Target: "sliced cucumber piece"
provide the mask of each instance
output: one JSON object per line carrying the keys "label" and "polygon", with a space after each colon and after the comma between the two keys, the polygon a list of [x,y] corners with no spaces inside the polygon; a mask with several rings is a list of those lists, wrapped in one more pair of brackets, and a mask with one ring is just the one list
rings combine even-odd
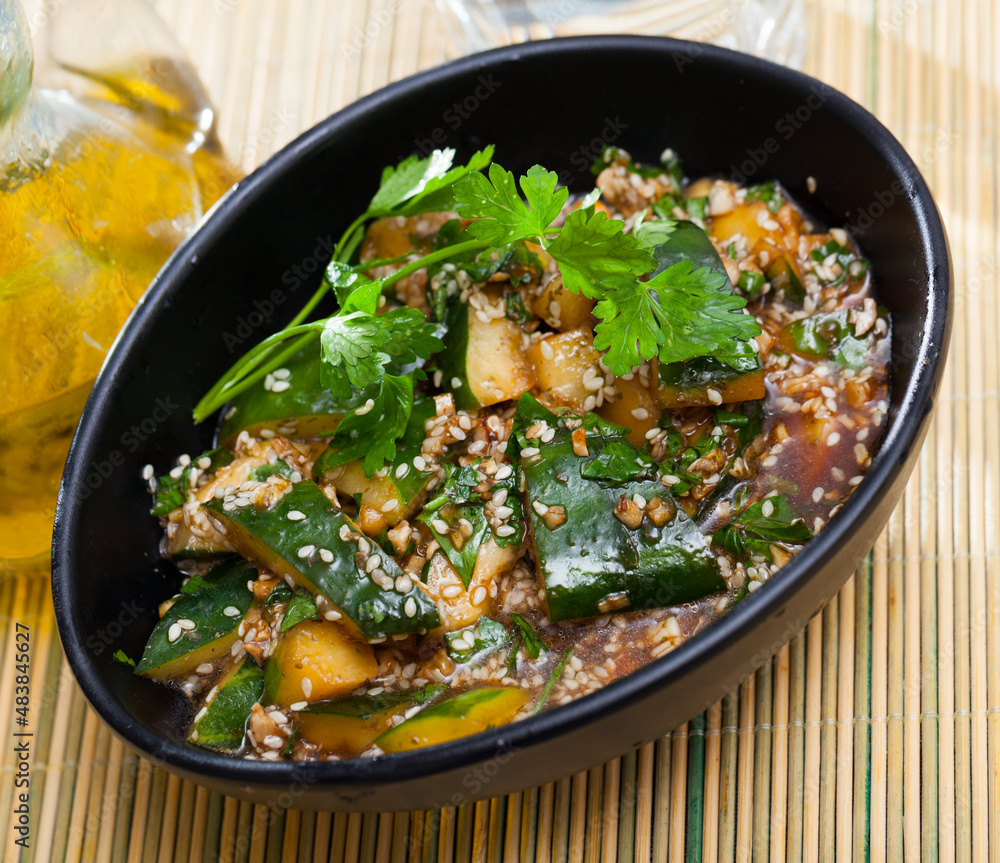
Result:
{"label": "sliced cucumber piece", "polygon": [[330,501],[313,481],[304,481],[296,484],[271,507],[236,506],[214,498],[203,506],[226,532],[227,539],[240,554],[282,576],[289,576],[299,585],[316,594],[322,594],[340,611],[353,635],[369,640],[383,639],[392,635],[425,632],[441,624],[435,604],[399,567],[393,559],[364,536],[356,524]]}
{"label": "sliced cucumber piece", "polygon": [[254,705],[260,702],[263,692],[263,674],[254,661],[245,658],[218,687],[189,732],[188,740],[202,747],[232,751],[239,749],[244,742],[246,726]]}
{"label": "sliced cucumber piece", "polygon": [[430,706],[378,737],[375,742],[384,752],[394,753],[434,745],[454,740],[509,723],[530,698],[525,691],[516,687],[484,687],[467,691]]}
{"label": "sliced cucumber piece", "polygon": [[229,652],[237,639],[239,625],[254,601],[254,597],[247,587],[247,582],[257,579],[258,569],[242,559],[216,566],[205,578],[207,584],[198,593],[181,595],[172,605],[153,630],[136,670],[138,675],[158,679],[178,678],[191,673],[201,664],[211,662]]}

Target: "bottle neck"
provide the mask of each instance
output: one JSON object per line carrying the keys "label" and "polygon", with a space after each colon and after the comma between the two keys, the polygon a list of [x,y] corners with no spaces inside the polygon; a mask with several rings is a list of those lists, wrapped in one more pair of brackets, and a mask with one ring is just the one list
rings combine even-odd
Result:
{"label": "bottle neck", "polygon": [[28,23],[20,0],[0,0],[0,128],[6,125],[13,116],[27,103],[31,87],[33,60]]}

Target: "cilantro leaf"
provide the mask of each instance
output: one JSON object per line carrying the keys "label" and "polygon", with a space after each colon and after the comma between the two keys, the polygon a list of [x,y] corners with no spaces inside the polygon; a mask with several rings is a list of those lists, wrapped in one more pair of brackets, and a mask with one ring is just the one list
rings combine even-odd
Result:
{"label": "cilantro leaf", "polygon": [[468,232],[475,238],[496,246],[509,244],[521,239],[544,236],[553,220],[558,216],[568,197],[568,191],[565,187],[557,189],[558,175],[537,165],[532,167],[519,183],[528,203],[520,197],[512,174],[494,162],[490,167],[489,177],[480,172],[473,173],[455,186],[456,210],[460,215],[478,220],[469,225]]}
{"label": "cilantro leaf", "polygon": [[549,243],[546,250],[559,264],[564,284],[568,289],[591,298],[599,298],[604,295],[606,282],[611,277],[625,275],[637,278],[651,271],[656,263],[651,254],[642,247],[638,239],[623,232],[624,223],[618,220],[609,220],[605,212],[595,212],[589,219],[585,210],[576,210],[568,216],[560,234]]}
{"label": "cilantro leaf", "polygon": [[190,482],[191,471],[198,466],[203,458],[207,457],[210,461],[209,467],[201,470],[212,471],[231,462],[234,456],[225,448],[216,448],[205,452],[193,459],[181,469],[178,476],[171,475],[179,468],[158,478],[151,513],[156,516],[164,516],[181,506],[187,501]]}
{"label": "cilantro leaf", "polygon": [[676,221],[671,218],[661,218],[651,221],[644,221],[633,228],[633,235],[643,248],[651,250],[667,241],[676,228]]}

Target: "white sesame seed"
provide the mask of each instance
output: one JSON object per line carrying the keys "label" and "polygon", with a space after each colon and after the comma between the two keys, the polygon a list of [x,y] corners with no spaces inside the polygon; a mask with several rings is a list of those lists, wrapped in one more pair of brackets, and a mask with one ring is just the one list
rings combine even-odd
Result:
{"label": "white sesame seed", "polygon": [[516,532],[514,527],[507,525],[502,525],[495,530],[498,537],[505,538],[511,536]]}
{"label": "white sesame seed", "polygon": [[481,605],[486,600],[487,594],[486,588],[481,585],[474,589],[471,596],[471,600],[474,605]]}
{"label": "white sesame seed", "polygon": [[355,415],[364,415],[371,411],[374,407],[374,403],[373,399],[369,398],[365,403],[365,404],[355,410]]}
{"label": "white sesame seed", "polygon": [[269,747],[272,749],[280,749],[284,744],[284,740],[280,736],[272,735],[266,735],[262,741],[264,745]]}
{"label": "white sesame seed", "polygon": [[343,524],[339,531],[339,536],[341,540],[345,542],[349,540],[350,528],[347,524]]}
{"label": "white sesame seed", "polygon": [[713,405],[718,405],[722,404],[722,397],[720,393],[716,390],[712,388],[707,388],[706,393],[709,400]]}
{"label": "white sesame seed", "polygon": [[854,448],[854,453],[858,464],[862,464],[866,459],[868,455],[866,447],[861,443],[857,443]]}
{"label": "white sesame seed", "polygon": [[196,627],[195,622],[189,619],[182,619],[177,619],[177,624],[184,630],[189,631],[193,631]]}
{"label": "white sesame seed", "polygon": [[631,414],[634,418],[641,421],[649,419],[649,411],[644,407],[639,407],[632,409]]}
{"label": "white sesame seed", "polygon": [[404,614],[409,618],[415,617],[417,609],[416,603],[413,597],[411,596],[404,602]]}
{"label": "white sesame seed", "polygon": [[283,725],[288,724],[288,719],[280,710],[272,710],[267,714],[270,719],[279,725]]}
{"label": "white sesame seed", "polygon": [[154,468],[150,463],[144,466],[142,473],[142,479],[146,481],[150,480],[154,474]]}
{"label": "white sesame seed", "polygon": [[453,389],[459,389],[462,385],[462,380],[456,376],[451,379],[451,385]]}
{"label": "white sesame seed", "polygon": [[370,545],[368,541],[363,537],[359,538],[357,543],[359,551],[363,554],[367,555],[370,551]]}
{"label": "white sesame seed", "polygon": [[543,503],[537,500],[532,501],[532,507],[539,516],[543,516],[547,514],[549,510],[549,507]]}
{"label": "white sesame seed", "polygon": [[456,426],[451,428],[450,432],[453,438],[457,440],[465,440],[467,436],[465,431],[459,427]]}
{"label": "white sesame seed", "polygon": [[301,559],[305,559],[312,555],[315,550],[315,545],[307,545],[298,549],[297,555]]}
{"label": "white sesame seed", "polygon": [[409,593],[413,588],[412,581],[408,575],[404,574],[397,577],[395,581],[395,588],[398,593],[403,594]]}
{"label": "white sesame seed", "polygon": [[540,344],[540,351],[544,359],[551,360],[554,358],[554,350],[547,340],[543,340]]}
{"label": "white sesame seed", "polygon": [[305,709],[309,706],[307,701],[299,701],[291,704],[289,709],[293,711],[300,711]]}
{"label": "white sesame seed", "polygon": [[827,446],[831,447],[836,445],[840,441],[841,437],[838,432],[832,432],[827,438]]}
{"label": "white sesame seed", "polygon": [[436,518],[431,520],[431,527],[439,534],[443,535],[448,533],[449,529],[449,525],[442,519]]}
{"label": "white sesame seed", "polygon": [[451,599],[460,595],[463,591],[461,587],[457,585],[446,585],[441,591],[441,596],[447,599]]}
{"label": "white sesame seed", "polygon": [[514,511],[513,508],[506,506],[495,507],[496,517],[502,521],[503,521],[511,517]]}
{"label": "white sesame seed", "polygon": [[660,477],[661,484],[668,486],[673,486],[677,484],[681,481],[679,477],[675,475],[666,474]]}
{"label": "white sesame seed", "polygon": [[823,487],[816,487],[812,493],[812,498],[814,502],[819,503],[825,493]]}
{"label": "white sesame seed", "polygon": [[561,316],[561,304],[557,301],[551,301],[549,305],[549,310],[553,318],[559,319]]}
{"label": "white sesame seed", "polygon": [[236,617],[241,614],[240,609],[234,606],[229,605],[224,609],[223,614],[228,617]]}
{"label": "white sesame seed", "polygon": [[583,383],[584,388],[590,392],[594,392],[603,388],[604,385],[603,378],[596,377],[589,380],[585,380]]}
{"label": "white sesame seed", "polygon": [[330,621],[339,621],[342,617],[341,613],[336,610],[331,609],[325,612],[323,616],[325,620]]}
{"label": "white sesame seed", "polygon": [[507,501],[508,491],[506,488],[501,488],[493,492],[491,499],[494,505],[498,507],[503,505]]}
{"label": "white sesame seed", "polygon": [[528,457],[528,458],[539,455],[540,451],[537,447],[527,447],[521,450],[521,455],[524,457]]}
{"label": "white sesame seed", "polygon": [[313,689],[313,685],[311,680],[309,677],[303,676],[301,685],[303,693],[307,699],[311,696]]}
{"label": "white sesame seed", "polygon": [[769,518],[773,515],[774,511],[774,503],[770,500],[766,500],[762,507],[762,513],[764,517]]}
{"label": "white sesame seed", "polygon": [[180,625],[176,623],[171,624],[168,630],[167,637],[168,642],[172,643],[178,640],[181,636],[183,631]]}
{"label": "white sesame seed", "polygon": [[334,554],[329,550],[325,548],[319,549],[319,554],[322,561],[326,563],[331,563],[334,559]]}
{"label": "white sesame seed", "polygon": [[285,368],[280,368],[273,371],[273,377],[277,380],[283,381],[289,379],[291,375],[290,369]]}
{"label": "white sesame seed", "polygon": [[399,464],[395,471],[395,477],[398,479],[403,478],[408,472],[410,467],[409,464],[404,462],[404,463]]}
{"label": "white sesame seed", "polygon": [[596,397],[592,395],[588,395],[584,401],[583,407],[585,412],[592,411],[596,406]]}
{"label": "white sesame seed", "polygon": [[275,381],[271,388],[271,392],[282,392],[290,389],[291,385],[288,381]]}
{"label": "white sesame seed", "polygon": [[399,508],[399,502],[396,498],[391,498],[383,503],[380,508],[382,513],[388,513]]}
{"label": "white sesame seed", "polygon": [[412,463],[417,470],[422,471],[426,470],[427,466],[426,460],[422,456],[418,455],[414,457],[414,458]]}
{"label": "white sesame seed", "polygon": [[540,440],[544,443],[548,443],[552,441],[555,435],[556,430],[553,428],[549,428],[544,431],[540,437]]}
{"label": "white sesame seed", "polygon": [[510,465],[504,464],[497,471],[495,475],[495,480],[501,481],[510,477],[514,473]]}
{"label": "white sesame seed", "polygon": [[365,566],[365,571],[370,574],[376,570],[380,565],[382,561],[381,556],[377,554],[373,554],[367,559]]}
{"label": "white sesame seed", "polygon": [[196,669],[196,674],[203,675],[211,673],[214,667],[211,663],[207,662],[199,665]]}
{"label": "white sesame seed", "polygon": [[286,518],[291,521],[301,521],[307,518],[306,514],[300,511],[296,510],[292,510],[287,514]]}
{"label": "white sesame seed", "polygon": [[231,419],[236,414],[238,409],[236,405],[232,405],[224,414],[224,419],[227,420]]}
{"label": "white sesame seed", "polygon": [[633,502],[641,508],[645,508],[647,501],[645,497],[637,493],[633,495]]}
{"label": "white sesame seed", "polygon": [[863,476],[858,475],[853,477],[849,481],[849,485],[853,487],[858,485],[863,480]]}
{"label": "white sesame seed", "polygon": [[183,472],[183,466],[175,466],[169,473],[170,477],[174,479],[179,479]]}

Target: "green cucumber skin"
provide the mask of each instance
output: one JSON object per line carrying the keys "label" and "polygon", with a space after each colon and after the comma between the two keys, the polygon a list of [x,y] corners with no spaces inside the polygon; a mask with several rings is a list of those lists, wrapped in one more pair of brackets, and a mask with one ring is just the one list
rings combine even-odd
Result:
{"label": "green cucumber skin", "polygon": [[[679,507],[671,522],[658,529],[647,520],[635,531],[629,529],[612,514],[621,494],[670,499],[670,495],[657,480],[637,481],[613,488],[582,477],[579,470],[584,460],[574,454],[569,431],[559,426],[553,439],[541,447],[540,456],[522,460],[526,486],[526,510],[530,516],[537,558],[544,578],[550,620],[554,622],[600,615],[599,603],[607,596],[624,592],[630,603],[624,610],[656,608],[695,600],[726,589],[708,539]],[[560,505],[566,507],[567,521],[551,531],[531,505],[536,500],[549,506]]]}
{"label": "green cucumber skin", "polygon": [[759,373],[764,369],[759,355],[747,345],[745,354],[736,360],[736,368],[713,357],[699,357],[689,361],[658,365],[659,384],[679,389],[696,391],[711,386],[717,386],[734,381],[746,375]]}
{"label": "green cucumber skin", "polygon": [[253,660],[245,660],[238,670],[221,686],[204,714],[191,730],[188,739],[200,746],[217,749],[236,750],[243,744],[246,725],[254,704],[260,703],[264,690],[263,673]]}
{"label": "green cucumber skin", "polygon": [[[197,594],[181,596],[157,624],[147,643],[144,653],[135,670],[137,674],[144,675],[236,630],[255,599],[247,587],[247,582],[258,577],[258,568],[240,559],[217,566],[209,574],[213,583]],[[167,637],[171,625],[182,619],[189,619],[196,623],[196,628],[189,632],[185,631],[180,638],[171,643]],[[224,614],[224,609],[231,606],[237,608],[240,614],[231,617]]]}
{"label": "green cucumber skin", "polygon": [[335,396],[321,382],[320,344],[317,340],[304,348],[283,365],[291,372],[288,382],[292,385],[282,392],[265,390],[262,383],[256,384],[234,398],[225,413],[218,435],[219,442],[233,441],[242,430],[258,424],[281,425],[285,420],[309,417],[327,417],[330,421],[328,431],[332,431],[345,414],[365,402],[370,393],[353,394],[348,400]]}
{"label": "green cucumber skin", "polygon": [[[436,606],[416,585],[405,596],[393,590],[384,590],[359,568],[355,556],[359,552],[355,542],[342,540],[339,535],[342,527],[358,532],[345,515],[330,502],[316,484],[308,480],[296,484],[271,509],[261,510],[248,506],[225,511],[221,500],[213,500],[203,506],[219,519],[239,525],[253,538],[268,548],[285,563],[287,573],[311,592],[324,595],[355,623],[365,639],[377,639],[402,634],[425,632],[441,625]],[[403,573],[393,559],[383,552],[381,568],[394,580]],[[298,550],[309,545],[316,546],[316,551],[307,559],[298,558]],[[409,597],[416,603],[416,613],[412,618],[405,615],[404,606]],[[335,557],[331,563],[323,562],[318,553],[319,548],[329,549]],[[288,520],[288,514],[294,511],[304,513],[306,518],[298,521]]]}
{"label": "green cucumber skin", "polygon": [[360,696],[329,702],[317,702],[300,712],[304,715],[335,715],[361,719],[369,719],[390,710],[397,708],[401,705],[415,703],[411,692],[385,692],[375,696]]}
{"label": "green cucumber skin", "polygon": [[[475,410],[482,407],[468,383],[467,365],[468,349],[468,325],[469,304],[454,299],[449,306],[446,317],[447,330],[448,334],[444,351],[438,355],[437,363],[442,373],[442,389],[453,393],[457,410]],[[451,382],[456,378],[462,383],[456,389]]]}

